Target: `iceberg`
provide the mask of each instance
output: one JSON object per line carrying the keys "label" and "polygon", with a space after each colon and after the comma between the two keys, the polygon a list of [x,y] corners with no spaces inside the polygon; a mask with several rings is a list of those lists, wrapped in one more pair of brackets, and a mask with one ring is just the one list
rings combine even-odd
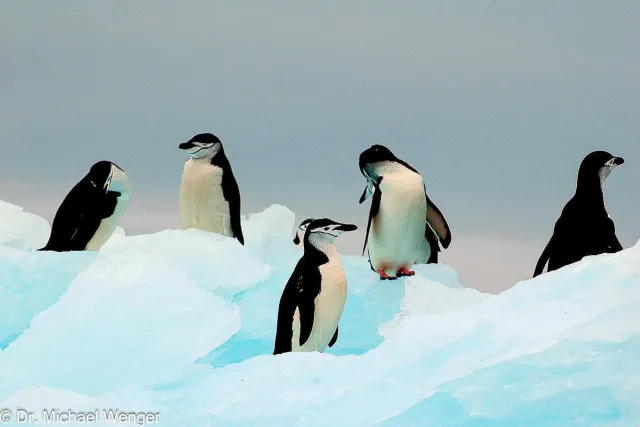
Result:
{"label": "iceberg", "polygon": [[24,249],[29,248],[39,248],[44,246],[48,240],[50,229],[49,223],[45,219],[31,213],[24,212],[23,208],[4,201],[0,201],[0,244]]}
{"label": "iceberg", "polygon": [[95,425],[112,425],[115,412],[128,419],[124,425],[198,426],[366,426],[389,427],[426,426],[640,426],[640,243],[617,254],[600,255],[520,283],[499,295],[485,294],[460,284],[456,270],[448,265],[418,265],[415,276],[391,282],[380,282],[363,256],[342,255],[348,282],[348,295],[337,344],[323,353],[294,353],[272,356],[279,296],[301,253],[292,242],[296,216],[284,206],[275,205],[243,219],[246,247],[232,239],[196,230],[164,230],[153,234],[129,236],[119,228],[99,253],[44,253],[35,251],[48,235],[48,222],[17,207],[0,201],[0,316],[0,425],[26,424],[27,415],[32,425],[75,425],[64,417],[95,413]]}

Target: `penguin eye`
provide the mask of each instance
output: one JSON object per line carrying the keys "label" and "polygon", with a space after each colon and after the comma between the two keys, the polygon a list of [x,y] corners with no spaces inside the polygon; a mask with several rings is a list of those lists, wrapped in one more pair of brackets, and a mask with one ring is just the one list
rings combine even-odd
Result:
{"label": "penguin eye", "polygon": [[324,229],[325,231],[329,230],[329,227],[325,227]]}

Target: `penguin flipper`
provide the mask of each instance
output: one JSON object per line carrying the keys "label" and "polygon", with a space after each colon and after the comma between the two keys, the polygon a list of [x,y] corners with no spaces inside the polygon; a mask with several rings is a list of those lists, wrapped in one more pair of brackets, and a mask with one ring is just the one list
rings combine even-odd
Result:
{"label": "penguin flipper", "polygon": [[225,172],[223,173],[221,187],[222,185],[223,196],[229,205],[230,223],[234,239],[235,237],[244,246],[244,238],[242,230],[240,214],[241,210],[241,200],[239,188],[236,180],[227,161]]}
{"label": "penguin flipper", "polygon": [[240,211],[240,205],[239,200],[237,206],[232,209],[230,205],[231,223],[231,228],[235,238],[244,246],[244,238],[241,226]]}
{"label": "penguin flipper", "polygon": [[434,232],[430,227],[429,223],[425,223],[425,237],[430,247],[430,255],[427,264],[438,264],[438,253],[440,250],[438,240]]}
{"label": "penguin flipper", "polygon": [[121,195],[119,192],[107,191],[106,194],[95,189],[91,194],[92,201],[85,200],[85,206],[80,215],[80,219],[76,231],[72,237],[71,242],[74,250],[85,251],[88,244],[98,229],[103,219],[108,218],[114,214],[118,202],[117,197]]}
{"label": "penguin flipper", "polygon": [[279,303],[279,307],[277,319],[277,327],[273,355],[290,352],[292,348],[291,342],[293,333],[292,327],[295,311],[297,306],[296,301],[296,290],[298,283],[304,279],[303,273],[305,269],[304,264],[304,258],[302,258],[296,266],[284,289]]}
{"label": "penguin flipper", "polygon": [[554,239],[555,233],[551,238],[548,243],[545,247],[536,265],[533,277],[536,277],[542,273],[550,257],[551,246]]}
{"label": "penguin flipper", "polygon": [[615,234],[614,234],[612,238],[611,247],[613,253],[619,252],[619,251],[623,250],[623,247],[619,241],[619,240]]}
{"label": "penguin flipper", "polygon": [[102,202],[94,207],[96,215],[101,219],[110,218],[114,213],[118,202],[118,198],[121,194],[120,192],[108,191],[107,190],[106,195],[102,195],[98,200]]}
{"label": "penguin flipper", "polygon": [[339,328],[337,325],[336,330],[331,340],[328,345],[329,347],[333,347],[333,346],[337,341]]}
{"label": "penguin flipper", "polygon": [[315,310],[315,302],[313,299],[303,298],[305,299],[298,304],[299,314],[300,329],[299,340],[299,345],[301,346],[305,344],[310,337],[313,326]]}
{"label": "penguin flipper", "polygon": [[425,191],[425,195],[427,202],[427,221],[436,233],[442,245],[445,249],[448,248],[451,242],[451,232],[448,224],[444,216],[437,206],[431,201]]}
{"label": "penguin flipper", "polygon": [[377,216],[379,212],[381,199],[381,191],[379,185],[382,181],[382,177],[379,177],[376,184],[374,185],[372,202],[370,210],[366,232],[365,237],[363,248],[363,256],[366,249],[368,241],[368,238],[373,217]]}
{"label": "penguin flipper", "polygon": [[615,225],[612,219],[609,217],[607,219],[609,232],[611,236],[610,242],[608,246],[609,251],[607,252],[614,253],[621,251],[623,248],[616,235],[615,230]]}

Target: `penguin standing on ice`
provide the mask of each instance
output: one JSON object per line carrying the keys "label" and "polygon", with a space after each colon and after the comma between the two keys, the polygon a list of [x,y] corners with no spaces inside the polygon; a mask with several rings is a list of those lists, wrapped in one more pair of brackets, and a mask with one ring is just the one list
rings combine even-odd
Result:
{"label": "penguin standing on ice", "polygon": [[301,249],[304,249],[304,236],[307,228],[309,224],[313,219],[314,218],[308,218],[301,222],[298,227],[296,231],[296,234],[293,240],[293,243]]}
{"label": "penguin standing on ice", "polygon": [[86,176],[75,185],[65,198],[57,211],[53,221],[50,237],[47,243],[40,251],[99,251],[116,229],[119,220],[126,210],[130,200],[130,186],[125,172],[114,163],[107,161],[100,161],[93,165]]}
{"label": "penguin standing on ice", "polygon": [[409,268],[420,260],[424,262],[437,261],[438,241],[446,249],[451,241],[451,233],[447,222],[442,213],[426,194],[425,185],[421,176],[412,166],[396,157],[388,148],[381,145],[374,145],[360,154],[359,162],[360,170],[367,180],[367,185],[359,201],[360,204],[373,195],[367,227],[363,252],[368,244],[370,265],[377,272],[382,280],[416,274]]}
{"label": "penguin standing on ice", "polygon": [[540,275],[548,261],[548,272],[579,261],[585,256],[617,252],[623,249],[615,233],[615,224],[608,214],[605,207],[603,191],[604,182],[614,168],[624,163],[624,158],[616,157],[605,151],[594,151],[586,156],[581,163],[578,173],[576,191],[573,197],[568,201],[555,225],[552,236],[542,253],[535,268],[534,277]]}
{"label": "penguin standing on ice", "polygon": [[202,133],[195,136],[188,141],[179,145],[179,148],[188,152],[190,156],[184,166],[180,191],[180,215],[182,229],[195,228],[234,238],[244,245],[240,214],[241,201],[239,189],[228,159],[225,154],[221,141],[211,133]]}
{"label": "penguin standing on ice", "polygon": [[309,223],[303,239],[304,245],[304,254],[298,262],[283,291],[279,305],[274,353],[324,351],[327,346],[332,347],[338,338],[338,324],[342,315],[347,296],[347,280],[338,251],[334,245],[335,239],[343,233],[356,230],[356,225],[339,223],[326,218],[313,220]]}

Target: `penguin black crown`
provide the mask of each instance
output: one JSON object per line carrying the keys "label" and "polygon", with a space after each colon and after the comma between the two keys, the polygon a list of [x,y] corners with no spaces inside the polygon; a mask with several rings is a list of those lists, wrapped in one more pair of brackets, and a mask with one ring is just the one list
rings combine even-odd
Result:
{"label": "penguin black crown", "polygon": [[552,236],[540,257],[536,266],[533,277],[540,275],[548,261],[548,271],[552,271],[579,261],[586,256],[617,252],[623,249],[615,233],[615,225],[605,207],[603,190],[604,182],[614,168],[624,163],[624,158],[616,157],[605,151],[594,151],[586,156],[581,163],[578,173],[575,195],[568,201],[555,225]]}

